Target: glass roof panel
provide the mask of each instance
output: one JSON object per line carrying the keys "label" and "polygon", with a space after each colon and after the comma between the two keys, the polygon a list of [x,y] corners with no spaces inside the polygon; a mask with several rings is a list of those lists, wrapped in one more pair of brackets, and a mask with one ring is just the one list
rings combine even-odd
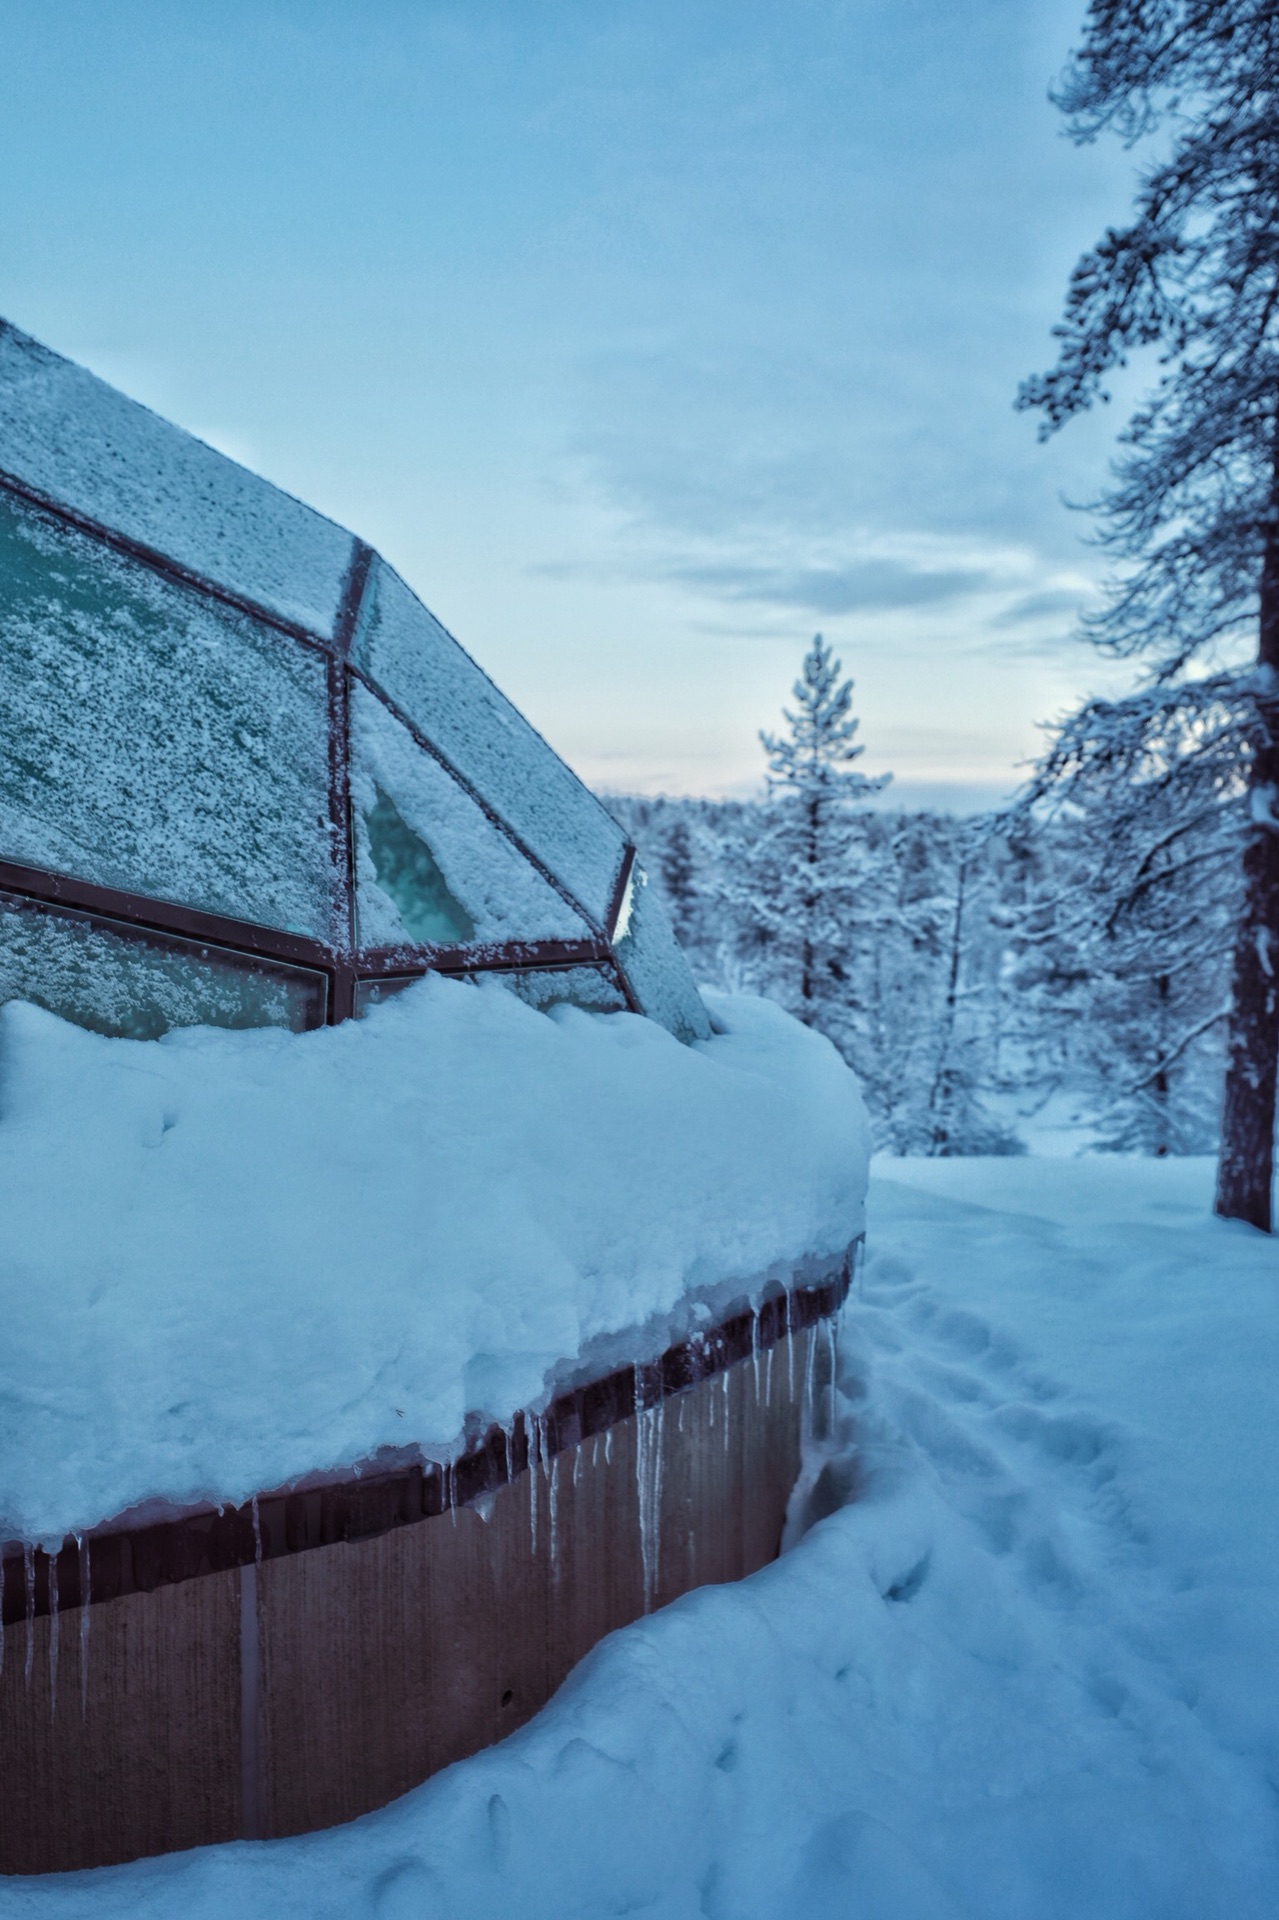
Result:
{"label": "glass roof panel", "polygon": [[0,469],[82,513],[285,617],[328,637],[333,631],[353,546],[351,533],[0,320]]}
{"label": "glass roof panel", "polygon": [[204,596],[184,588],[0,490],[0,858],[71,874],[84,880],[323,939],[330,934],[331,869],[328,824],[326,674],[322,657]]}
{"label": "glass roof panel", "polygon": [[591,929],[490,820],[460,784],[431,757],[377,697],[357,682],[352,689],[352,793],[356,840],[359,942],[363,948],[425,942],[582,941]]}
{"label": "glass roof panel", "polygon": [[628,1003],[611,969],[605,966],[578,965],[574,966],[499,971],[468,976],[474,980],[495,981],[537,1011],[547,1011],[556,1006],[567,1005],[594,1012],[628,1011]]}
{"label": "glass roof panel", "polygon": [[677,943],[664,910],[641,867],[633,865],[619,920],[619,934],[613,951],[642,1010],[682,1041],[710,1038],[711,1026],[687,961]]}
{"label": "glass roof panel", "polygon": [[153,939],[87,916],[48,909],[0,891],[0,1001],[29,1000],[74,1023],[114,1038],[153,1039],[175,1027],[201,1024],[233,1028],[283,1026],[298,1031],[324,1024],[327,982],[322,974],[255,960],[193,942]]}
{"label": "glass roof panel", "polygon": [[608,813],[387,565],[378,560],[374,565],[353,647],[354,662],[375,681],[512,829],[598,923],[604,925],[625,848],[625,836]]}

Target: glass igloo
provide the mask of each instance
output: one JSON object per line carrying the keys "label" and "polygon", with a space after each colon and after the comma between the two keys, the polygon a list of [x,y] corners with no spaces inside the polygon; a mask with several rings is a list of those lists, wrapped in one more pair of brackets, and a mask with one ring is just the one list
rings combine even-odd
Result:
{"label": "glass igloo", "polygon": [[105,1034],[149,1039],[177,1025],[313,1027],[352,1016],[430,969],[467,977],[492,972],[529,1002],[647,1013],[684,1041],[707,1035],[710,1025],[684,958],[621,828],[392,570],[360,539],[0,321],[0,1001],[22,997]]}

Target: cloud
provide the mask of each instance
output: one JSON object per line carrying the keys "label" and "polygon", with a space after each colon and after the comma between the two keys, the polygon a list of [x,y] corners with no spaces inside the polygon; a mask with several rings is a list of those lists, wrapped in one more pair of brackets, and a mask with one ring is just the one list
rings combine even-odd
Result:
{"label": "cloud", "polygon": [[890,557],[870,557],[841,564],[797,566],[766,566],[743,562],[721,561],[674,565],[669,576],[701,592],[739,604],[753,603],[802,611],[824,617],[940,605],[996,589],[999,581],[989,571],[973,568],[928,568]]}
{"label": "cloud", "polygon": [[992,628],[1007,629],[1036,622],[1042,619],[1067,615],[1074,617],[1079,611],[1087,596],[1083,589],[1064,588],[1043,591],[1025,596],[993,618],[989,623]]}

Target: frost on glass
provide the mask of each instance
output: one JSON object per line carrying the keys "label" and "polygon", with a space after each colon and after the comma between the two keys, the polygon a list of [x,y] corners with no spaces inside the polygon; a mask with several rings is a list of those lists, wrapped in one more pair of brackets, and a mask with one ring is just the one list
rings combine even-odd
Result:
{"label": "frost on glass", "polygon": [[330,923],[326,689],[323,659],[203,595],[189,590],[0,492],[0,858],[61,871],[86,880],[290,931],[327,938]]}
{"label": "frost on glass", "polygon": [[352,797],[355,828],[359,942],[362,947],[526,941],[577,941],[589,937],[590,928],[485,815],[467,793],[416,741],[375,695],[356,682],[352,696]]}
{"label": "frost on glass", "polygon": [[326,636],[333,630],[354,542],[349,532],[7,324],[0,322],[0,468],[93,519],[174,559],[188,568]]}
{"label": "frost on glass", "polygon": [[642,869],[636,863],[631,872],[619,919],[614,954],[642,1011],[661,1024],[682,1041],[710,1038],[712,1028],[685,957],[678,945],[664,911]]}
{"label": "frost on glass", "polygon": [[558,1005],[569,1005],[593,1012],[627,1011],[627,1001],[611,969],[601,966],[580,965],[552,968],[502,970],[486,975],[471,975],[473,979],[494,979],[524,1002],[540,1012]]}
{"label": "frost on glass", "polygon": [[599,926],[604,924],[624,851],[624,835],[608,813],[388,567],[378,560],[371,574],[353,647],[355,663],[375,681],[559,880]]}
{"label": "frost on glass", "polygon": [[281,1026],[299,1031],[322,1024],[325,1014],[324,976],[253,960],[190,942],[162,943],[74,914],[43,909],[12,895],[0,894],[0,1001],[28,1000],[78,1025],[112,1037],[152,1040],[172,1028],[200,1024],[231,1028]]}

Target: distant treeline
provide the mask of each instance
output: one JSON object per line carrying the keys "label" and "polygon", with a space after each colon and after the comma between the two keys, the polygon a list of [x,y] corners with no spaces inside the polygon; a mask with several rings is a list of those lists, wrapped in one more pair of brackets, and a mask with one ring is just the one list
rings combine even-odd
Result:
{"label": "distant treeline", "polygon": [[860,1074],[880,1147],[892,1152],[951,1154],[1021,1151],[1044,1114],[1069,1110],[1095,1145],[1155,1153],[1212,1151],[1217,1138],[1237,861],[1222,842],[1223,816],[1212,817],[1190,892],[1184,832],[1167,851],[1153,822],[1146,845],[1129,833],[1120,859],[1110,822],[1075,817],[998,819],[842,805],[818,852],[805,839],[801,801],[779,793],[755,802],[610,796],[607,804],[633,838],[703,984],[765,993],[826,1034]]}

